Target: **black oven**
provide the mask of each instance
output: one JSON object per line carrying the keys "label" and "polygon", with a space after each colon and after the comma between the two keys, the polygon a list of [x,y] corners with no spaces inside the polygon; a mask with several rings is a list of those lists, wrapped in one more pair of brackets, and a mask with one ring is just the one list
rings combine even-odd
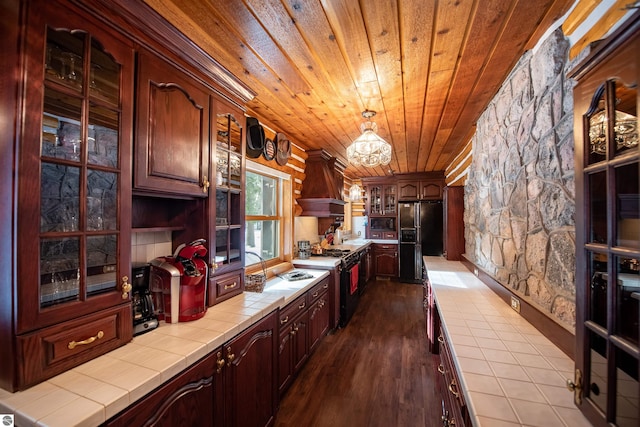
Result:
{"label": "black oven", "polygon": [[355,252],[347,255],[343,256],[342,260],[340,280],[340,319],[339,323],[340,327],[344,327],[348,323],[356,309],[360,298],[360,276],[359,272],[361,265],[359,252]]}

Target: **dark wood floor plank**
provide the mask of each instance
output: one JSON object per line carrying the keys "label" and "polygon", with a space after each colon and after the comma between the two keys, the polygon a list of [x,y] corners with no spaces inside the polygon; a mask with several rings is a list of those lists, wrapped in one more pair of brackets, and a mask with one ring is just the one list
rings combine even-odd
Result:
{"label": "dark wood floor plank", "polygon": [[424,325],[422,302],[422,287],[414,284],[405,284],[392,281],[373,281],[367,287],[356,312],[347,327],[336,331],[325,338],[303,368],[298,377],[281,401],[275,427],[313,426],[317,427],[438,426],[442,424],[440,420],[440,398],[437,390],[433,356],[428,353]]}

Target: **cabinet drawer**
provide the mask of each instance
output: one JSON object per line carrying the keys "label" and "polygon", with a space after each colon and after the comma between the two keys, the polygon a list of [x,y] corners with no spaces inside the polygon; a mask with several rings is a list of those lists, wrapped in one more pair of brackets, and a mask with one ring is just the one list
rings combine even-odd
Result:
{"label": "cabinet drawer", "polygon": [[210,306],[239,294],[244,290],[243,273],[240,271],[219,276],[215,276],[210,279],[208,294],[208,305]]}
{"label": "cabinet drawer", "polygon": [[328,291],[329,287],[329,283],[327,279],[321,280],[321,282],[317,284],[307,292],[308,298],[308,305],[310,306],[314,304],[324,293]]}
{"label": "cabinet drawer", "polygon": [[51,377],[112,350],[130,341],[132,337],[132,313],[130,303],[118,307],[102,311],[97,313],[40,330],[34,333],[18,337],[18,347],[19,358],[24,361],[20,375],[20,387],[30,385]]}
{"label": "cabinet drawer", "polygon": [[279,323],[282,327],[288,323],[294,320],[299,314],[304,312],[307,310],[308,306],[306,299],[306,295],[302,295],[292,302],[286,305],[280,312],[279,319]]}

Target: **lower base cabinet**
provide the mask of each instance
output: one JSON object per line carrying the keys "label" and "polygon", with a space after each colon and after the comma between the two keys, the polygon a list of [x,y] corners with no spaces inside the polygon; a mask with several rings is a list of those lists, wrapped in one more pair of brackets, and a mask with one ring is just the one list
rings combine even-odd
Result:
{"label": "lower base cabinet", "polygon": [[376,243],[373,246],[375,274],[377,276],[399,277],[398,244],[380,244]]}
{"label": "lower base cabinet", "polygon": [[163,427],[186,426],[262,427],[273,425],[277,406],[277,385],[276,381],[277,365],[277,314],[275,311],[228,342],[224,346],[210,354],[103,425],[110,427],[151,426]]}
{"label": "lower base cabinet", "polygon": [[145,398],[105,424],[109,427],[150,426],[165,427],[171,427],[180,425],[199,426],[204,427],[218,425],[222,425],[222,419],[218,418],[213,404],[221,393],[217,388],[222,384],[221,378],[216,375],[215,352],[214,352],[159,388]]}
{"label": "lower base cabinet", "polygon": [[279,315],[278,382],[279,395],[282,396],[287,390],[310,355],[330,329],[331,308],[330,297],[330,279],[328,276],[304,294],[281,309]]}

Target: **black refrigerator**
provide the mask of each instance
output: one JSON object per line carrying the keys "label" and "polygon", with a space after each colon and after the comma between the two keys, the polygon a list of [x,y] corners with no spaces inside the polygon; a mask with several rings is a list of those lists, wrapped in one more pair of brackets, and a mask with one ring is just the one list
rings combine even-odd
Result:
{"label": "black refrigerator", "polygon": [[441,200],[434,201],[399,202],[399,231],[400,281],[418,283],[422,281],[422,257],[429,255],[438,256],[443,254],[443,204]]}

